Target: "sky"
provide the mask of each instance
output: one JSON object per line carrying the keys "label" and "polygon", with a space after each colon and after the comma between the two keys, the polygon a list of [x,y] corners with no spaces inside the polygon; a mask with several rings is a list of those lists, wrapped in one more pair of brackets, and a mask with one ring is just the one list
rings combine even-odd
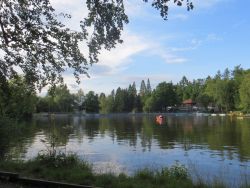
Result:
{"label": "sky", "polygon": [[[91,90],[99,94],[102,92],[109,94],[112,89],[122,88],[126,88],[135,81],[138,90],[142,80],[150,79],[152,89],[162,81],[178,83],[184,75],[190,80],[201,78],[205,78],[209,75],[214,76],[218,70],[223,72],[227,67],[231,70],[238,65],[245,69],[250,69],[250,13],[248,9],[250,6],[250,0],[192,0],[195,9],[191,11],[187,11],[185,6],[181,7],[170,5],[168,21],[164,21],[157,10],[152,7],[150,3],[145,3],[141,0],[124,0],[126,12],[129,17],[129,24],[126,25],[122,34],[123,44],[119,44],[116,48],[109,51],[102,50],[99,59],[99,63],[92,65],[89,70],[90,79],[85,76],[81,76],[81,85],[77,84],[71,70],[64,73],[64,80],[72,94],[81,88],[86,93]],[[53,7],[59,12],[65,12],[72,15],[72,19],[67,23],[71,29],[79,30],[79,21],[87,15],[87,10],[84,0],[51,0]],[[84,52],[86,48],[83,46],[81,50]],[[44,89],[42,93],[47,92]]]}

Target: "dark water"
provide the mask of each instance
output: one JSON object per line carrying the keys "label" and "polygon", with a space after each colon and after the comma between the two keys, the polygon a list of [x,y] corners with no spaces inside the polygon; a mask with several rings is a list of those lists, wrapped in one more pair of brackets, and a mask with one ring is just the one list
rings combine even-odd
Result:
{"label": "dark water", "polygon": [[156,124],[154,115],[120,115],[92,117],[64,116],[62,115],[55,117],[55,121],[51,122],[47,117],[40,117],[34,118],[30,123],[23,123],[15,129],[10,131],[5,128],[0,131],[0,141],[1,157],[20,158],[28,159],[36,156],[39,151],[46,149],[46,144],[41,142],[41,138],[47,141],[51,140],[51,133],[54,132],[57,146],[62,150],[68,152],[75,152],[81,157],[93,163],[96,172],[113,172],[115,173],[124,172],[131,175],[139,169],[145,168],[160,169],[171,165],[178,162],[187,166],[191,175],[195,179],[202,178],[206,181],[213,179],[222,180],[232,186],[236,186],[250,178],[250,119],[241,119],[226,117],[197,116],[193,114],[169,114],[164,116],[166,120],[162,125]]}

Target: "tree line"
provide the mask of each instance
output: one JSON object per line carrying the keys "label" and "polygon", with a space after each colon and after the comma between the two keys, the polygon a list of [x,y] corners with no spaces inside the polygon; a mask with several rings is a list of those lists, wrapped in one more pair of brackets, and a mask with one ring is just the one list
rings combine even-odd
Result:
{"label": "tree line", "polygon": [[93,91],[86,93],[81,89],[76,93],[70,93],[66,84],[61,84],[50,88],[45,97],[37,96],[34,87],[30,86],[24,77],[16,76],[8,80],[1,76],[0,89],[0,116],[20,119],[31,116],[35,112],[69,112],[85,110],[88,113],[117,113],[140,112],[159,112],[166,111],[168,107],[175,107],[181,105],[184,100],[191,99],[206,110],[209,105],[217,107],[222,112],[227,112],[235,110],[240,110],[244,112],[249,112],[250,108],[250,69],[246,70],[237,65],[233,70],[226,69],[221,73],[219,70],[214,77],[209,77],[202,79],[197,79],[190,81],[187,77],[183,76],[181,80],[175,84],[171,82],[160,82],[153,90],[149,79],[145,82],[143,79],[138,90],[135,82],[131,84],[126,88],[119,87],[107,95],[103,93],[98,94]]}

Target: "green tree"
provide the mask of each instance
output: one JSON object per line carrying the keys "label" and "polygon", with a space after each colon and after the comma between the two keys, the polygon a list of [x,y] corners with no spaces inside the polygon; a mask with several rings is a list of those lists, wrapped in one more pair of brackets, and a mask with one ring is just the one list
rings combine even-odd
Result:
{"label": "green tree", "polygon": [[248,73],[244,75],[242,82],[240,86],[240,91],[239,89],[240,97],[241,105],[244,110],[244,111],[249,112],[250,110],[250,73]]}
{"label": "green tree", "polygon": [[196,98],[196,102],[202,106],[206,109],[207,109],[207,108],[210,102],[211,104],[212,100],[211,97],[204,93],[200,93],[198,97]]}
{"label": "green tree", "polygon": [[129,112],[136,111],[138,110],[135,108],[137,94],[136,85],[134,81],[132,85],[129,85],[128,90],[128,102],[127,107],[128,105],[128,110]]}
{"label": "green tree", "polygon": [[177,98],[176,87],[171,83],[161,82],[163,83],[158,84],[155,90],[153,91],[151,96],[146,99],[144,107],[143,106],[144,111],[150,112],[155,111],[165,111],[167,106],[173,106],[177,104]]}
{"label": "green tree", "polygon": [[219,70],[214,78],[215,79],[211,79],[207,80],[206,85],[205,94],[212,98],[213,102],[218,106],[221,111],[225,111],[227,112],[234,109],[235,107],[235,95],[236,91],[235,84],[233,80],[229,79],[229,76],[225,76],[223,80],[220,72]]}
{"label": "green tree", "polygon": [[115,112],[115,91],[113,90],[112,89],[111,93],[107,98],[107,111],[108,113],[113,112]]}
{"label": "green tree", "polygon": [[179,99],[179,102],[183,102],[181,101],[192,98],[192,86],[190,82],[186,77],[187,76],[183,76],[179,83],[178,83],[177,87],[177,91]]}
{"label": "green tree", "polygon": [[137,95],[135,99],[134,108],[134,112],[142,112],[142,109],[143,107],[140,95]]}
{"label": "green tree", "polygon": [[147,80],[146,92],[149,96],[151,94],[152,90],[149,78]]}
{"label": "green tree", "polygon": [[95,91],[90,91],[86,94],[84,103],[84,107],[86,110],[86,112],[91,113],[98,113],[99,111],[99,106],[98,95],[93,92]]}
{"label": "green tree", "polygon": [[61,85],[53,87],[52,87],[49,89],[47,97],[49,98],[50,111],[53,112],[71,112],[73,111],[74,103],[74,96],[71,94],[70,93],[69,89],[68,89],[66,84],[61,84]]}
{"label": "green tree", "polygon": [[230,73],[229,69],[227,67],[224,71],[223,76],[222,75],[223,79],[228,80],[229,80],[231,76]]}
{"label": "green tree", "polygon": [[82,89],[79,89],[75,95],[74,93],[74,104],[76,109],[80,111],[83,110],[84,95],[84,93]]}
{"label": "green tree", "polygon": [[36,110],[38,113],[43,112],[50,112],[50,98],[48,97],[38,97],[37,105],[36,106]]}
{"label": "green tree", "polygon": [[128,93],[126,89],[121,89],[119,86],[117,90],[116,89],[115,100],[115,112],[129,112]]}
{"label": "green tree", "polygon": [[235,85],[235,106],[236,108],[240,108],[241,104],[240,97],[240,86],[244,77],[245,71],[244,72],[243,68],[239,67],[241,66],[240,65],[236,66],[232,72],[232,75],[234,79]]}
{"label": "green tree", "polygon": [[8,82],[4,76],[0,73],[0,117],[3,116],[5,116],[6,112],[6,107],[8,104],[8,100],[10,95],[10,91]]}
{"label": "green tree", "polygon": [[151,96],[147,98],[143,107],[143,111],[146,112],[151,112],[155,111],[155,107],[156,101],[155,103],[156,99],[153,97],[155,96]]}
{"label": "green tree", "polygon": [[145,82],[143,79],[141,82],[140,88],[140,92],[139,93],[141,97],[142,95],[142,97],[146,95],[147,88],[146,87]]}
{"label": "green tree", "polygon": [[104,93],[101,93],[99,97],[99,101],[100,113],[105,114],[109,113],[110,111],[109,112],[108,100]]}
{"label": "green tree", "polygon": [[115,112],[115,105],[114,90],[113,90],[109,96],[108,94],[107,98],[104,93],[101,93],[99,97],[99,101],[100,113],[105,114]]}
{"label": "green tree", "polygon": [[8,81],[8,97],[6,102],[5,100],[4,115],[14,119],[19,119],[28,118],[32,116],[32,113],[34,113],[36,109],[36,103],[37,99],[36,94],[34,88],[29,85],[26,81],[25,78],[19,76],[15,76],[15,77]]}

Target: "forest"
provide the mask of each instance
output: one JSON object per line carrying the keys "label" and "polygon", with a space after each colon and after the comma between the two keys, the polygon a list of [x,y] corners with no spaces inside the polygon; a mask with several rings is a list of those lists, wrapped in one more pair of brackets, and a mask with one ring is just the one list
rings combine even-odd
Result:
{"label": "forest", "polygon": [[187,77],[183,76],[181,80],[175,84],[171,82],[160,82],[155,88],[151,88],[150,79],[142,80],[138,88],[135,82],[131,84],[126,88],[119,87],[111,91],[109,95],[102,93],[98,94],[92,91],[86,93],[81,89],[76,93],[70,93],[66,84],[61,84],[50,88],[44,97],[38,96],[35,88],[29,85],[23,76],[17,76],[7,80],[3,77],[1,78],[0,93],[0,116],[15,119],[22,119],[31,117],[33,113],[47,112],[56,113],[69,113],[83,110],[87,113],[99,113],[106,114],[110,113],[149,112],[158,112],[167,111],[167,107],[177,107],[181,105],[184,100],[191,99],[198,105],[206,110],[208,106],[214,106],[218,108],[220,112],[241,111],[248,114],[250,107],[250,69],[245,70],[239,65],[232,70],[226,69],[222,72],[218,71],[216,75],[201,79],[197,79],[190,81]]}

